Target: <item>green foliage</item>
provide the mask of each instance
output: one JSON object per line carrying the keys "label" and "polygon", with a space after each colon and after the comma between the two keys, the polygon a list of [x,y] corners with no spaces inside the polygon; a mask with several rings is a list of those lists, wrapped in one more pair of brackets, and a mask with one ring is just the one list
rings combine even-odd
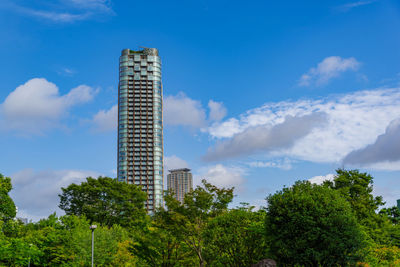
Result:
{"label": "green foliage", "polygon": [[233,189],[220,189],[210,184],[203,180],[203,187],[199,186],[191,192],[186,194],[183,205],[173,197],[171,193],[167,194],[165,198],[167,209],[161,208],[155,213],[151,224],[136,236],[136,241],[131,247],[132,252],[144,261],[148,266],[193,266],[198,263],[202,267],[205,263],[203,255],[204,246],[203,233],[211,219],[227,211],[227,207],[233,197]]}
{"label": "green foliage", "polygon": [[75,215],[79,216],[84,215],[91,222],[97,222],[103,225],[112,226],[116,224],[126,227],[131,227],[143,224],[146,216],[146,211],[144,207],[144,203],[146,199],[146,194],[136,185],[118,182],[116,179],[105,177],[100,177],[96,179],[89,177],[79,185],[75,184],[71,184],[66,188],[62,188],[62,194],[60,194],[60,203],[59,207],[64,210],[67,215]]}
{"label": "green foliage", "polygon": [[191,249],[182,241],[168,231],[164,227],[158,220],[154,220],[149,227],[147,227],[135,235],[135,242],[130,247],[130,251],[140,259],[147,266],[155,266],[153,267],[162,266],[166,267],[173,266],[196,266],[196,258]]}
{"label": "green foliage", "polygon": [[359,222],[364,225],[369,225],[377,223],[381,221],[380,216],[377,216],[376,212],[380,206],[385,205],[381,196],[374,197],[372,193],[373,189],[373,177],[366,173],[361,173],[357,170],[349,170],[339,169],[336,170],[337,174],[333,181],[325,181],[324,185],[328,186],[333,189],[339,191],[342,196],[347,199],[356,215]]}
{"label": "green foliage", "polygon": [[358,222],[362,225],[369,237],[376,243],[382,245],[389,245],[392,241],[390,237],[391,226],[388,221],[387,216],[383,216],[382,214],[378,214],[378,210],[380,206],[385,205],[381,196],[374,197],[372,193],[373,191],[373,177],[366,173],[362,173],[357,170],[348,170],[338,169],[335,177],[333,181],[327,181],[323,184],[339,192],[350,204],[354,213],[357,217]]}
{"label": "green foliage", "polygon": [[0,220],[6,221],[10,219],[15,218],[16,214],[16,208],[14,203],[10,196],[8,195],[9,193],[12,189],[11,179],[8,177],[4,177],[0,172]]}
{"label": "green foliage", "polygon": [[385,247],[380,246],[376,247],[371,247],[369,248],[369,252],[367,260],[367,263],[362,265],[363,266],[375,266],[373,267],[387,266],[391,267],[400,266],[400,248],[393,246]]}
{"label": "green foliage", "polygon": [[133,243],[131,240],[125,240],[117,243],[117,250],[110,264],[110,266],[121,267],[126,267],[143,266],[143,264],[139,263],[138,265],[138,259],[134,256],[131,254],[129,250]]}
{"label": "green foliage", "polygon": [[268,247],[265,239],[264,230],[265,211],[261,210],[254,212],[252,207],[244,207],[231,210],[211,219],[208,224],[204,232],[204,238],[205,248],[204,252],[206,262],[211,266],[250,266],[267,257],[267,253]]}
{"label": "green foliage", "polygon": [[18,220],[8,220],[3,223],[2,230],[3,234],[7,237],[13,238],[17,238],[25,235],[25,233],[27,230],[22,222]]}
{"label": "green foliage", "polygon": [[91,256],[91,224],[98,224],[95,233],[95,265],[100,266],[248,266],[270,256],[283,266],[345,266],[349,265],[368,266],[400,266],[400,212],[395,207],[378,210],[383,203],[382,198],[372,196],[372,176],[355,170],[349,171],[339,170],[333,182],[326,182],[320,186],[298,181],[292,187],[283,189],[267,198],[269,206],[266,210],[255,211],[246,205],[235,209],[227,209],[233,198],[233,189],[218,188],[203,180],[203,184],[185,196],[183,204],[176,200],[170,192],[165,197],[167,209],[161,208],[150,218],[143,207],[146,196],[139,187],[119,182],[108,177],[90,178],[80,185],[72,184],[62,190],[60,206],[68,214],[59,218],[54,214],[38,222],[25,225],[20,221],[10,219],[15,217],[15,204],[8,195],[12,187],[10,178],[0,175],[0,266],[26,266],[30,262],[32,266],[90,266]]}
{"label": "green foliage", "polygon": [[[58,217],[53,214],[46,219],[41,220],[38,223],[26,225],[27,230],[23,236],[5,239],[0,237],[1,246],[0,251],[0,262],[8,266],[23,266],[28,264],[29,258],[31,259],[31,263],[37,266],[89,266],[91,259],[91,233],[89,221],[83,217],[78,217],[73,215],[69,215]],[[95,264],[99,266],[135,266],[136,262],[136,258],[131,255],[124,255],[121,251],[127,251],[127,243],[131,242],[129,232],[117,224],[109,228],[99,226],[95,231]]]}
{"label": "green foliage", "polygon": [[[73,258],[65,263],[66,266],[85,266],[90,262],[91,256],[91,231],[88,229],[90,224],[88,220],[74,216],[64,216],[59,219],[64,227],[63,231],[66,239],[68,240],[65,244],[65,249],[68,253],[67,256]],[[97,228],[94,233],[95,245],[95,264],[99,266],[112,266],[111,263],[116,261],[115,256],[116,256],[121,242],[125,241],[129,239],[129,234],[127,230],[118,225],[115,225],[109,228],[105,226]]]}
{"label": "green foliage", "polygon": [[384,208],[379,211],[379,215],[380,214],[386,217],[394,224],[399,224],[400,222],[400,209],[396,206],[395,206],[388,208]]}
{"label": "green foliage", "polygon": [[335,265],[344,266],[355,263],[360,259],[357,253],[365,244],[364,235],[348,202],[336,191],[324,186],[318,186],[306,181],[298,181],[291,188],[286,188],[267,198],[268,204],[266,220],[266,236],[269,241],[271,253],[279,264],[292,266],[297,264],[307,266],[331,266]]}
{"label": "green foliage", "polygon": [[33,264],[39,264],[39,257],[44,254],[33,244],[26,242],[26,240],[19,238],[11,238],[7,240],[3,239],[0,239],[0,264],[4,264],[6,266],[27,266],[30,261]]}

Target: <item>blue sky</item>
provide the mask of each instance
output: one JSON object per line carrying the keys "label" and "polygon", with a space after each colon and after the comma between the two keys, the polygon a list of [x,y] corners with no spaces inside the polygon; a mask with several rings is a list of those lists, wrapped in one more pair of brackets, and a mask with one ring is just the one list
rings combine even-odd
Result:
{"label": "blue sky", "polygon": [[236,204],[243,201],[259,206],[264,205],[266,196],[299,179],[311,179],[316,182],[331,178],[338,167],[358,168],[375,176],[375,193],[383,196],[393,206],[400,193],[400,4],[395,0],[357,1],[169,1],[63,0],[50,1],[3,0],[0,6],[0,148],[0,172],[13,178],[14,189],[12,195],[19,209],[19,216],[37,219],[57,210],[59,188],[82,180],[87,176],[116,176],[116,131],[118,60],[122,48],[157,47],[163,62],[165,168],[188,167],[192,169],[196,185],[203,177],[220,186],[236,186]]}

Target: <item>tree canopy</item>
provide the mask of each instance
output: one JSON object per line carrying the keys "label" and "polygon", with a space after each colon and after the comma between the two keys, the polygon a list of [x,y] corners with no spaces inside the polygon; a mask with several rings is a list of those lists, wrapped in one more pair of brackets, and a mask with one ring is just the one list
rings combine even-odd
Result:
{"label": "tree canopy", "polygon": [[373,177],[367,173],[360,172],[359,170],[349,170],[340,169],[336,170],[337,174],[332,181],[327,181],[322,184],[340,193],[343,198],[345,198],[350,205],[357,218],[358,223],[362,225],[365,230],[368,234],[368,238],[372,239],[372,242],[383,245],[383,244],[396,243],[400,242],[398,238],[391,234],[392,230],[393,230],[386,216],[383,216],[378,212],[379,208],[385,204],[383,200],[382,196],[373,196]]}
{"label": "tree canopy", "polygon": [[396,207],[379,209],[383,203],[382,197],[372,195],[372,177],[357,170],[339,170],[333,181],[318,186],[302,180],[267,197],[268,207],[257,210],[247,204],[234,208],[229,207],[233,199],[233,188],[219,188],[205,181],[185,196],[184,203],[178,202],[170,191],[165,197],[166,207],[161,207],[151,215],[147,214],[144,208],[145,195],[139,187],[118,182],[112,178],[102,177],[96,179],[89,177],[82,184],[72,184],[62,190],[60,205],[68,214],[59,218],[55,213],[38,222],[25,224],[15,218],[15,206],[8,194],[12,188],[10,178],[0,176],[0,212],[0,266],[26,266],[30,262],[31,266],[89,266],[91,257],[91,232],[88,226],[94,222],[99,225],[95,232],[95,265],[100,266],[161,266],[165,267],[180,266],[248,266],[267,258],[273,259],[281,266],[400,266],[400,236],[399,211]]}
{"label": "tree canopy", "polygon": [[96,179],[89,177],[79,185],[75,184],[70,185],[66,188],[62,188],[62,194],[59,195],[60,199],[60,203],[59,207],[68,215],[74,215],[79,216],[84,215],[90,221],[99,223],[110,226],[117,224],[126,227],[131,227],[137,225],[142,224],[147,212],[144,207],[144,203],[146,199],[146,194],[136,185],[119,182],[115,179],[104,177],[100,177]]}
{"label": "tree canopy", "polygon": [[211,266],[250,266],[263,259],[267,258],[268,254],[268,245],[265,238],[264,231],[265,210],[253,211],[254,207],[243,206],[239,208],[233,209],[211,219],[204,231],[204,238],[205,248],[204,252],[206,262]]}
{"label": "tree canopy", "polygon": [[12,189],[11,179],[8,177],[4,177],[0,172],[0,220],[8,220],[14,218],[16,215],[16,208],[14,202],[9,195],[9,193]]}
{"label": "tree canopy", "polygon": [[342,196],[351,204],[352,208],[356,215],[359,221],[367,223],[372,219],[376,219],[376,212],[380,206],[384,205],[383,198],[379,196],[374,197],[372,193],[373,191],[373,177],[369,174],[360,172],[357,170],[348,170],[338,169],[333,181],[325,181],[324,184],[335,190],[339,191]]}
{"label": "tree canopy", "polygon": [[313,266],[345,266],[356,263],[360,259],[356,253],[365,246],[365,236],[348,202],[336,191],[330,188],[313,184],[307,181],[298,181],[291,187],[283,189],[267,198],[268,203],[266,221],[266,237],[269,242],[270,250],[279,264],[292,266],[296,265]]}
{"label": "tree canopy", "polygon": [[203,232],[207,226],[210,219],[222,214],[228,210],[228,204],[233,200],[233,188],[219,188],[209,183],[205,180],[202,180],[203,186],[199,186],[195,189],[185,195],[183,204],[176,200],[170,192],[165,197],[165,201],[167,209],[162,208],[156,213],[155,217],[162,223],[164,228],[172,235],[186,244],[198,258],[199,266],[205,266],[205,261],[203,253],[204,245]]}

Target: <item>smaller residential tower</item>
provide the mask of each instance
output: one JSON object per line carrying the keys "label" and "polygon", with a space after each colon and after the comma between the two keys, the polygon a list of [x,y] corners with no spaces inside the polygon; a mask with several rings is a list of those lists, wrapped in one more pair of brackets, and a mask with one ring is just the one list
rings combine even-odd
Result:
{"label": "smaller residential tower", "polygon": [[169,170],[170,173],[167,176],[167,186],[168,190],[174,192],[175,198],[182,203],[183,203],[184,199],[184,195],[189,192],[192,191],[193,187],[192,174],[190,173],[190,169],[184,168],[180,169]]}

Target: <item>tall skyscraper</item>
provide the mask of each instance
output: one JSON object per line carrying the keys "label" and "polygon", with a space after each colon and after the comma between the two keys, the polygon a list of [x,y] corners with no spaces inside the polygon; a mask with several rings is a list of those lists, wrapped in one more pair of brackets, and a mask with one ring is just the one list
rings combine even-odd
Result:
{"label": "tall skyscraper", "polygon": [[122,182],[133,183],[137,185],[141,185],[143,190],[148,194],[148,198],[146,206],[149,213],[153,212],[155,207],[163,205],[163,138],[162,105],[161,59],[158,55],[158,50],[154,48],[143,48],[142,50],[136,51],[128,49],[122,50],[119,67],[119,89],[118,112],[118,180]]}
{"label": "tall skyscraper", "polygon": [[167,176],[167,182],[168,190],[174,192],[175,196],[176,199],[182,203],[183,203],[184,199],[184,195],[189,192],[193,189],[192,174],[190,173],[190,169],[184,168],[180,169],[169,170],[170,173]]}

